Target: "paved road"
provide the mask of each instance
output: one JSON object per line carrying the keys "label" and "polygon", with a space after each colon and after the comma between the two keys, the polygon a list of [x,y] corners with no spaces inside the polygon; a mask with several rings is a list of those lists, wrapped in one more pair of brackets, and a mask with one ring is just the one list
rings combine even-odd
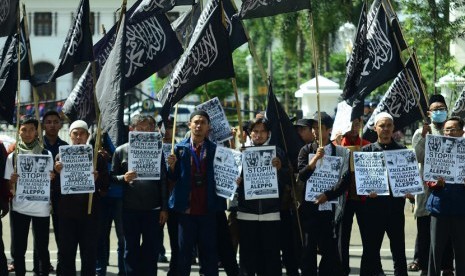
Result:
{"label": "paved road", "polygon": [[[416,232],[416,224],[411,211],[411,205],[407,202],[405,210],[406,224],[405,228],[406,236],[406,249],[407,261],[410,262],[413,256],[413,252]],[[353,229],[350,251],[350,264],[352,268],[351,275],[358,275],[362,249],[358,227],[355,222]],[[384,271],[388,275],[393,275],[393,265],[390,253],[388,237],[385,236],[381,252],[381,258]],[[110,251],[111,249],[110,260],[110,264],[107,275],[117,275],[118,270],[117,266],[116,249],[117,249],[116,238],[114,231],[112,231]],[[9,219],[8,216],[2,220],[3,226],[3,240],[5,244],[7,258],[10,258],[10,232]],[[32,233],[30,233],[29,238],[27,255],[26,256],[27,275],[33,275],[32,270]],[[53,230],[50,228],[50,243],[49,248],[51,255],[51,261],[54,266],[56,263],[56,245],[53,234]],[[166,275],[168,264],[160,263],[158,275]],[[164,244],[167,249],[167,256],[170,257],[169,242],[165,226],[165,237]],[[198,266],[193,266],[192,275],[198,275]],[[80,265],[79,255],[76,260],[78,269]],[[419,271],[418,272],[410,273],[410,275],[419,275]],[[222,270],[219,275],[226,275]]]}

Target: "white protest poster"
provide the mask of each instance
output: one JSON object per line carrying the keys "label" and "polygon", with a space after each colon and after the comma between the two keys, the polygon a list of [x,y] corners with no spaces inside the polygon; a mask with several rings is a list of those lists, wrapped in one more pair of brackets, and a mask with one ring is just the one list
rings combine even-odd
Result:
{"label": "white protest poster", "polygon": [[[323,158],[317,161],[316,167],[313,173],[306,182],[305,201],[315,201],[317,197],[326,191],[331,189],[339,182],[342,165],[342,157],[336,156],[331,156],[325,155]],[[314,154],[309,154],[309,161],[316,155]],[[331,203],[338,203],[337,199],[327,202]]]}
{"label": "white protest poster", "polygon": [[196,105],[196,109],[201,110],[207,112],[210,118],[210,123],[211,127],[210,134],[210,138],[213,142],[220,143],[231,139],[232,137],[231,133],[231,129],[227,118],[221,103],[217,97],[214,98],[197,106]]}
{"label": "white protest poster", "polygon": [[423,193],[424,189],[423,182],[419,173],[418,164],[414,150],[403,149],[401,150],[394,150],[384,151],[384,152],[391,190],[394,197],[402,197],[408,194],[414,195]]}
{"label": "white protest poster", "polygon": [[425,152],[425,157],[423,179],[426,181],[437,181],[441,176],[445,181],[447,183],[455,183],[455,175],[456,177],[458,167],[456,157],[458,139],[453,137],[449,137],[434,135],[426,135]]}
{"label": "white protest poster", "polygon": [[137,174],[137,180],[159,180],[161,176],[161,160],[163,152],[162,151],[163,144],[161,135],[157,132],[141,132],[131,131],[129,134],[128,159],[128,171],[135,171]]}
{"label": "white protest poster", "polygon": [[19,201],[42,202],[48,202],[50,199],[50,172],[53,171],[53,163],[51,155],[17,154],[18,162],[17,171],[19,175],[16,190],[16,200]]}
{"label": "white protest poster", "polygon": [[264,146],[262,147],[251,147],[244,149],[242,157],[245,200],[272,198],[279,198],[278,180],[276,168],[272,166],[272,160],[276,155],[276,146]]}
{"label": "white protest poster", "polygon": [[89,145],[74,145],[70,146],[59,146],[60,161],[63,163],[63,168],[60,174],[61,186],[61,194],[69,194],[92,193],[95,191],[95,187],[93,170],[93,148]]}
{"label": "white protest poster", "polygon": [[457,139],[456,158],[457,162],[456,161],[457,167],[456,174],[455,179],[456,177],[456,183],[465,183],[465,139],[461,138],[462,139]]}
{"label": "white protest poster", "polygon": [[218,196],[226,198],[232,200],[237,188],[236,179],[240,176],[242,167],[242,153],[238,151],[223,147],[217,147],[216,149],[214,163],[214,176],[216,184],[216,193]]}
{"label": "white protest poster", "polygon": [[389,188],[387,178],[387,172],[385,164],[383,152],[353,152],[354,156],[354,163],[356,183],[357,195],[368,195],[373,192],[379,195],[389,195]]}

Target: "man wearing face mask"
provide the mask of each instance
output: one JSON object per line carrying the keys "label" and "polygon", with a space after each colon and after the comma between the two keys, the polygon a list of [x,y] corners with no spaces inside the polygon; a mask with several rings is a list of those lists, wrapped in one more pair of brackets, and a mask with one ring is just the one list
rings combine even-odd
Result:
{"label": "man wearing face mask", "polygon": [[[421,194],[415,196],[415,205],[414,214],[417,224],[417,235],[415,244],[414,259],[408,266],[409,271],[415,271],[422,270],[426,276],[428,268],[428,263],[430,243],[430,214],[426,209],[426,202],[430,194],[430,192],[425,183],[425,193]],[[444,97],[438,93],[430,97],[429,102],[429,111],[427,113],[431,120],[430,124],[425,123],[421,128],[417,129],[412,138],[412,146],[415,151],[417,159],[419,163],[420,175],[423,175],[423,168],[425,153],[425,143],[427,134],[439,135],[443,135],[442,129],[447,118],[447,106]],[[453,275],[453,254],[451,245],[449,241],[443,259],[442,267],[444,271],[444,275]]]}

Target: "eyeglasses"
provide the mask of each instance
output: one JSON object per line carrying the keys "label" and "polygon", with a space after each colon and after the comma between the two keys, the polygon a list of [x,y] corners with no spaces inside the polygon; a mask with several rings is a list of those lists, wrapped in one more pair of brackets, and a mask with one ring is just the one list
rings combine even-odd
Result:
{"label": "eyeglasses", "polygon": [[455,133],[461,130],[459,129],[451,128],[453,129],[443,129],[443,132],[446,133]]}

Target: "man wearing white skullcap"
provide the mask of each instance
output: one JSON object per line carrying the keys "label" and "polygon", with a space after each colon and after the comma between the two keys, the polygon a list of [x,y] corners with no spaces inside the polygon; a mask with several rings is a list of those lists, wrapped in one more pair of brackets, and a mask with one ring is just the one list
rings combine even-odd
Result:
{"label": "man wearing white skullcap", "polygon": [[[394,274],[398,276],[407,276],[407,270],[405,248],[405,235],[404,230],[405,220],[404,213],[405,197],[393,197],[391,192],[388,196],[379,196],[375,193],[371,193],[366,200],[366,212],[363,217],[365,221],[362,224],[365,229],[362,233],[363,250],[360,275],[377,275],[381,273],[382,269],[377,261],[380,257],[380,250],[385,231],[390,239],[391,250],[394,264]],[[361,151],[368,152],[377,152],[381,151],[405,149],[406,147],[394,141],[393,137],[394,127],[394,122],[393,118],[389,113],[381,112],[375,116],[375,124],[374,129],[378,136],[377,142],[363,147]]]}

